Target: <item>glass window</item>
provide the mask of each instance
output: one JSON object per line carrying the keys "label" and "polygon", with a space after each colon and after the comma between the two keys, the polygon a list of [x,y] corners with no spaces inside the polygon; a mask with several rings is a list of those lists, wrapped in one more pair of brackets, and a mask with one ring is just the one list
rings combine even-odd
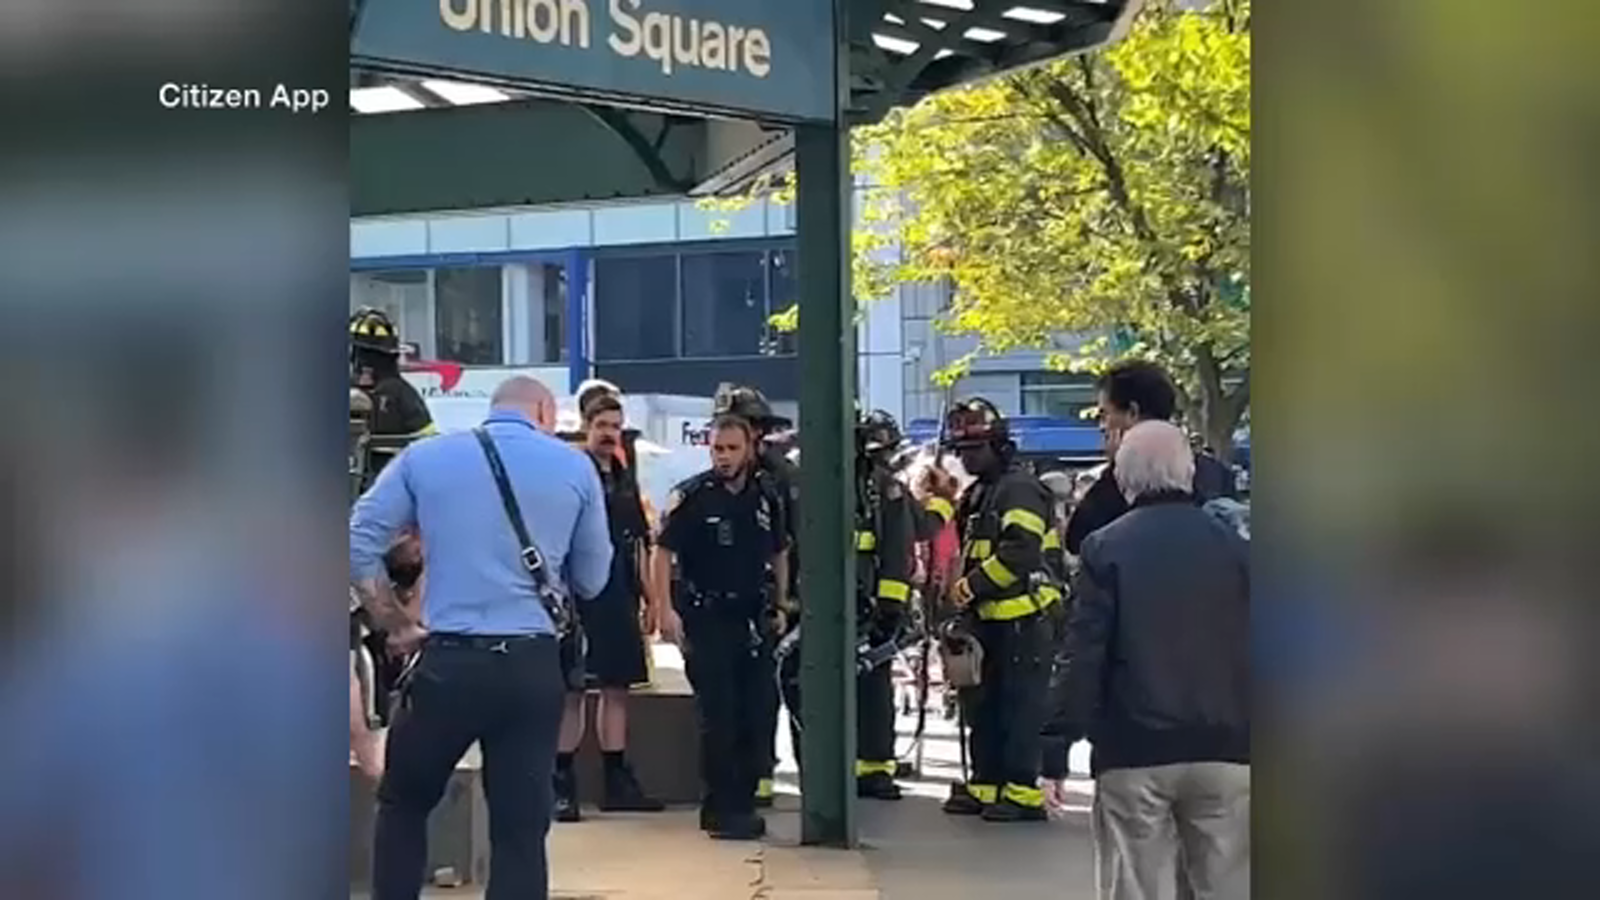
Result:
{"label": "glass window", "polygon": [[[798,302],[798,286],[796,272],[796,254],[789,250],[778,250],[767,255],[770,279],[770,290],[768,308],[768,317],[787,311]],[[769,355],[793,355],[798,351],[798,332],[782,332],[768,324],[765,329],[762,352]]]}
{"label": "glass window", "polygon": [[1073,373],[1051,372],[1026,372],[1021,375],[1022,414],[1056,417],[1089,425],[1093,422],[1092,413],[1097,404],[1092,376]]}
{"label": "glass window", "polygon": [[496,267],[443,268],[435,270],[436,337],[437,344],[436,355],[439,360],[472,365],[498,366],[505,363],[503,341],[502,268]]}
{"label": "glass window", "polygon": [[754,355],[758,353],[766,330],[767,302],[765,251],[708,253],[683,256],[681,264],[684,338],[684,356],[689,357],[716,357]]}
{"label": "glass window", "polygon": [[671,358],[677,355],[677,256],[663,256],[602,258],[595,261],[595,354],[598,361],[621,361]]}
{"label": "glass window", "polygon": [[430,271],[425,269],[401,269],[397,270],[352,273],[350,277],[351,294],[350,301],[351,312],[363,307],[371,307],[384,311],[399,328],[402,342],[416,344],[423,355],[431,355],[434,347],[433,321],[431,306]]}
{"label": "glass window", "polygon": [[566,331],[568,294],[567,272],[564,266],[547,264],[542,266],[543,308],[542,320],[544,357],[543,362],[554,363],[568,361],[567,335]]}

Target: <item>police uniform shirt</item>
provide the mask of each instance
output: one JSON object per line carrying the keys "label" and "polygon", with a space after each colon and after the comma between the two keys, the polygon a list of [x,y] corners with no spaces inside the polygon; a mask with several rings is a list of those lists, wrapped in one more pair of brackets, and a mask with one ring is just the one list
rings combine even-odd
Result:
{"label": "police uniform shirt", "polygon": [[683,582],[699,592],[748,596],[753,603],[765,582],[767,563],[785,547],[782,518],[769,493],[763,490],[755,478],[748,478],[739,492],[730,492],[714,474],[707,471],[674,489],[659,544],[677,555]]}

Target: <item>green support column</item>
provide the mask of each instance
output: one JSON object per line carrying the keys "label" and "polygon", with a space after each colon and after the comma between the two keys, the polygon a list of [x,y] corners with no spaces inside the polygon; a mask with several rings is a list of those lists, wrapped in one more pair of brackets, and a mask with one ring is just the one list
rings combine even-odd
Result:
{"label": "green support column", "polygon": [[855,651],[853,512],[854,456],[855,332],[849,282],[849,189],[847,136],[835,127],[809,126],[796,129],[800,350],[803,375],[800,402],[801,487],[800,520],[802,616],[801,677],[802,723],[802,842],[847,847],[856,843],[854,776],[855,748]]}
{"label": "green support column", "polygon": [[[802,383],[800,401],[801,489],[800,520],[802,616],[801,677],[802,724],[802,843],[850,848],[857,843],[854,780],[856,735],[853,507],[854,462],[855,332],[850,277],[851,182],[848,134],[841,112],[834,123],[796,127],[798,267]],[[834,0],[836,46],[835,85],[841,111],[846,101],[848,57],[843,2]]]}

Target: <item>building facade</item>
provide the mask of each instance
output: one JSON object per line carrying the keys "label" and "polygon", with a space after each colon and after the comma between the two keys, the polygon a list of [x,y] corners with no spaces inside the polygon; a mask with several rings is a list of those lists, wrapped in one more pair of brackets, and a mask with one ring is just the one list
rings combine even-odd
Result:
{"label": "building facade", "polygon": [[[439,377],[424,392],[434,396],[476,396],[506,371],[529,372],[561,394],[590,376],[610,379],[629,393],[709,396],[722,381],[754,384],[792,416],[804,371],[794,336],[774,329],[770,317],[797,302],[793,207],[762,201],[734,214],[704,211],[692,200],[571,207],[490,210],[353,220],[351,227],[351,307],[376,306],[389,312],[418,359],[433,363]],[[863,310],[858,335],[858,386],[863,407],[887,410],[903,421],[937,417],[949,394],[931,376],[973,349],[974,339],[943,334],[935,324],[950,300],[947,286],[907,285]],[[1094,397],[1086,378],[1048,371],[1043,351],[979,358],[952,393],[987,396],[1009,414],[1075,417]]]}

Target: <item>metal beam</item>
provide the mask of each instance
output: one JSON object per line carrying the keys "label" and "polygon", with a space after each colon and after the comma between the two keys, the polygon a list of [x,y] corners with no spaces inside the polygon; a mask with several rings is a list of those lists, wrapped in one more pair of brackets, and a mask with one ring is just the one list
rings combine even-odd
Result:
{"label": "metal beam", "polygon": [[850,285],[851,176],[848,132],[842,117],[848,98],[849,47],[845,0],[833,0],[837,49],[834,74],[838,117],[835,123],[797,127],[796,136],[800,344],[805,370],[801,391],[801,519],[800,523],[802,612],[801,681],[802,722],[802,843],[850,848],[858,842],[854,777],[856,753],[855,604],[855,554],[851,534],[854,496],[853,405],[856,372],[854,306]]}

